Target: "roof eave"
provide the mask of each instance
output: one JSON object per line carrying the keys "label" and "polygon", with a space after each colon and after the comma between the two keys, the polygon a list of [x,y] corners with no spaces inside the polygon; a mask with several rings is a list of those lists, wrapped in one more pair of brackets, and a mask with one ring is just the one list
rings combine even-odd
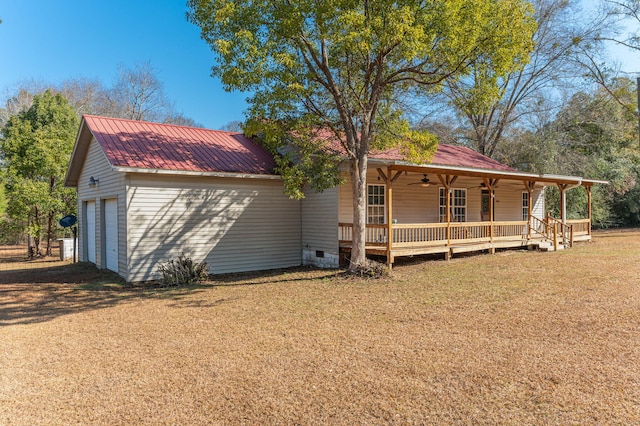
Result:
{"label": "roof eave", "polygon": [[65,187],[77,187],[83,164],[89,149],[92,134],[83,116],[81,121],[72,153],[65,177],[64,184]]}
{"label": "roof eave", "polygon": [[608,184],[607,181],[588,179],[576,176],[572,176],[549,174],[545,174],[527,173],[515,171],[486,169],[460,166],[443,165],[435,164],[419,164],[395,160],[373,159],[369,159],[369,163],[391,166],[392,169],[399,170],[413,171],[421,173],[452,173],[474,177],[490,177],[547,183],[588,184],[588,185],[599,184]]}
{"label": "roof eave", "polygon": [[281,175],[249,173],[227,172],[201,171],[177,170],[142,168],[115,166],[112,169],[117,172],[163,175],[184,176],[215,177],[230,178],[266,179],[271,180],[278,180],[282,179]]}

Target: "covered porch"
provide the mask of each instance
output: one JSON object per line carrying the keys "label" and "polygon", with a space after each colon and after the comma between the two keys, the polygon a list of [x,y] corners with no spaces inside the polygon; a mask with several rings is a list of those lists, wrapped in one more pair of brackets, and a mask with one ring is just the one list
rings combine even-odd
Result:
{"label": "covered porch", "polygon": [[[494,252],[499,248],[532,247],[553,250],[571,247],[575,241],[591,240],[591,187],[596,181],[566,176],[540,175],[508,171],[498,171],[434,165],[422,166],[394,164],[375,168],[375,180],[384,183],[384,223],[366,223],[365,248],[367,254],[385,256],[389,267],[393,265],[395,257],[442,253],[446,259],[457,253],[480,251]],[[439,221],[435,223],[399,223],[394,219],[397,211],[406,208],[402,202],[394,206],[394,188],[407,192],[401,180],[410,176],[425,175],[423,187],[436,186],[439,190]],[[460,202],[455,195],[463,180],[467,182],[474,181],[479,184],[475,187],[482,190],[482,197],[475,197],[474,202],[481,204],[482,213],[476,216],[480,221],[467,221],[467,215],[461,216],[458,211]],[[540,196],[542,186],[556,185],[560,194],[560,218],[554,218],[544,214],[543,209],[534,216],[533,195],[535,188]],[[588,195],[587,218],[569,220],[566,217],[566,191],[583,185]],[[502,194],[519,192],[511,198],[521,194],[522,205],[518,206],[513,203],[502,203],[501,220],[495,220],[496,211],[496,188],[504,182],[508,189],[502,189]],[[353,236],[353,222],[340,221],[338,225],[338,235],[340,251],[347,254],[351,251]]]}

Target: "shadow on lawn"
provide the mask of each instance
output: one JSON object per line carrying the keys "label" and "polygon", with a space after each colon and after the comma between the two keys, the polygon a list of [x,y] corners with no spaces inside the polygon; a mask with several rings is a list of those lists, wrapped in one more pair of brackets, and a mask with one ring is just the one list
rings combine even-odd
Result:
{"label": "shadow on lawn", "polygon": [[106,308],[134,300],[156,298],[168,298],[177,301],[188,294],[194,294],[197,288],[164,289],[147,286],[132,286],[127,284],[117,275],[107,271],[98,270],[92,265],[78,263],[54,266],[43,265],[43,267],[22,270],[0,271],[0,326],[46,322],[61,316],[90,310]]}
{"label": "shadow on lawn", "polygon": [[333,269],[325,269],[307,266],[296,267],[257,271],[221,274],[213,276],[209,284],[213,286],[222,286],[226,287],[233,286],[249,286],[269,284],[275,284],[291,282],[297,282],[320,281],[330,279],[336,279],[342,277],[350,277],[350,275],[341,270]]}
{"label": "shadow on lawn", "polygon": [[127,302],[144,299],[163,299],[172,301],[168,306],[174,308],[214,308],[233,299],[223,298],[216,300],[199,300],[189,297],[208,288],[227,286],[249,286],[304,281],[334,279],[342,275],[339,271],[304,267],[267,271],[217,275],[210,281],[202,285],[183,287],[162,288],[152,285],[129,285],[116,274],[109,271],[101,270],[88,263],[64,264],[53,262],[43,262],[39,264],[31,264],[25,269],[0,270],[0,327],[9,325],[41,323],[66,315],[92,310],[111,307]]}

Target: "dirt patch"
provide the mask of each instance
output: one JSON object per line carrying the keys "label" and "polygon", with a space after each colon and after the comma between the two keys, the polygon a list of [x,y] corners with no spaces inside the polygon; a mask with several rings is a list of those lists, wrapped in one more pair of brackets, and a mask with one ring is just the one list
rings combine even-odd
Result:
{"label": "dirt patch", "polygon": [[595,244],[579,244],[571,250],[549,253],[519,251],[444,261],[410,262],[395,268],[392,277],[379,280],[344,278],[338,272],[305,268],[264,273],[228,275],[193,289],[131,288],[92,268],[64,265],[47,276],[24,276],[19,283],[0,283],[0,424],[442,424],[639,424],[640,412],[640,232],[597,234]]}

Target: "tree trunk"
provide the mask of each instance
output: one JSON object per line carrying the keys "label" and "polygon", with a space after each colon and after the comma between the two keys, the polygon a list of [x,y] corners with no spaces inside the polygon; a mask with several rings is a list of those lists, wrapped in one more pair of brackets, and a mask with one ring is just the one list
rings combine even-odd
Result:
{"label": "tree trunk", "polygon": [[27,222],[27,233],[28,231],[27,239],[28,251],[27,256],[28,254],[28,259],[33,259],[35,255],[34,252],[34,245],[33,240],[30,229],[31,219],[29,215]]}
{"label": "tree trunk", "polygon": [[39,210],[36,206],[35,210],[33,222],[34,226],[33,225],[33,230],[34,253],[34,257],[38,257],[41,255],[40,248],[40,223]]}
{"label": "tree trunk", "polygon": [[55,213],[51,212],[48,214],[47,233],[46,232],[47,237],[46,256],[51,256],[52,254],[52,248],[51,246],[53,234],[53,226],[54,214]]}
{"label": "tree trunk", "polygon": [[[47,231],[46,233],[47,237],[46,256],[52,256],[52,250],[51,245],[53,233],[53,222],[55,213],[53,211],[49,211],[47,217]],[[55,178],[50,176],[49,189],[49,195],[53,197],[53,193],[55,184]]]}
{"label": "tree trunk", "polygon": [[366,235],[366,212],[367,190],[366,182],[367,160],[367,154],[358,156],[361,158],[354,158],[351,162],[350,174],[352,186],[353,202],[353,236],[351,256],[351,260],[348,269],[351,273],[358,271],[365,261],[366,257],[365,249]]}

